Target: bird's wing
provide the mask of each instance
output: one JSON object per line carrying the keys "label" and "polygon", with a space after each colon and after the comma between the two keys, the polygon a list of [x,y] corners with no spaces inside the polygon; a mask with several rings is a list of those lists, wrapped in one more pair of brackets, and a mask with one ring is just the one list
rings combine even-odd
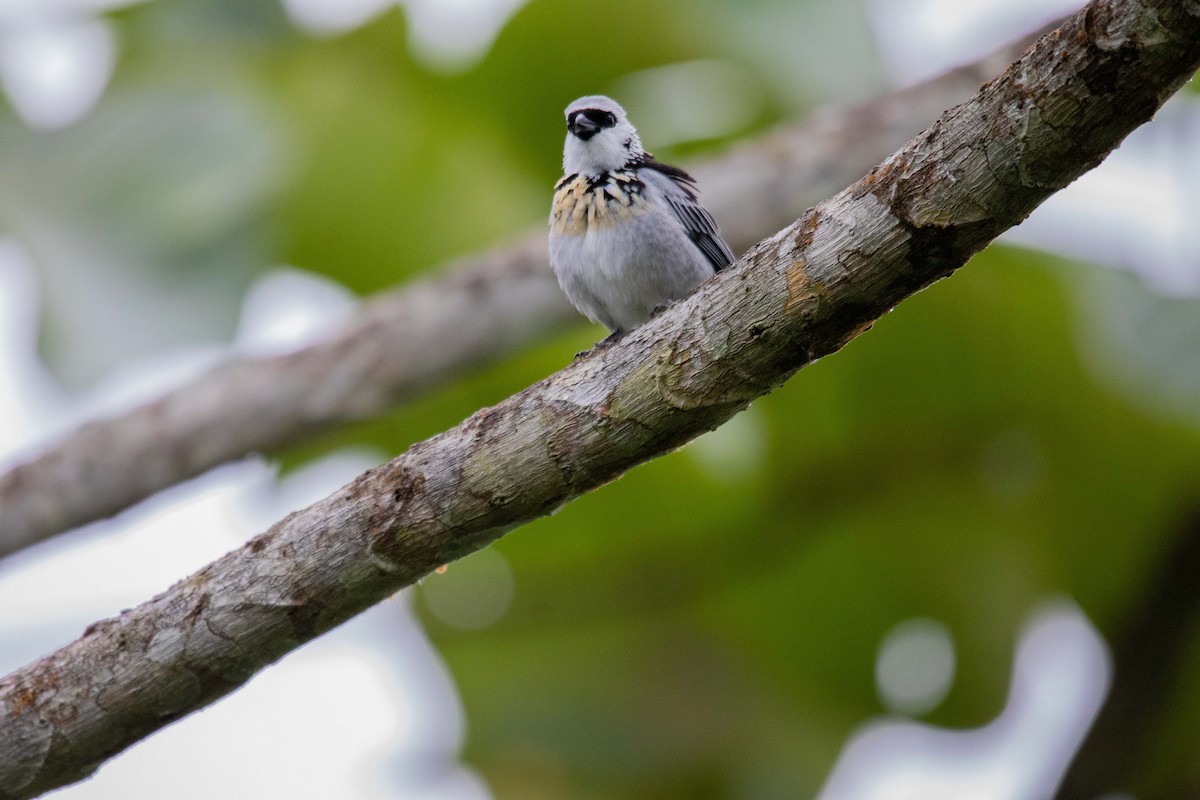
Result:
{"label": "bird's wing", "polygon": [[687,234],[718,272],[734,261],[734,255],[721,236],[714,218],[698,201],[694,190],[695,180],[681,169],[657,161],[647,154],[639,164],[640,168],[653,170],[671,179],[663,182],[663,193],[670,209],[683,225]]}

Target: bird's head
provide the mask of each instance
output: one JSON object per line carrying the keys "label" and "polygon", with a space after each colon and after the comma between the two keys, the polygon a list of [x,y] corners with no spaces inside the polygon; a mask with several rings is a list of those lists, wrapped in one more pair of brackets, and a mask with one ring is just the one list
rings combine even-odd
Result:
{"label": "bird's head", "polygon": [[610,98],[598,94],[580,98],[569,105],[565,112],[568,132],[565,141],[563,162],[565,174],[595,175],[620,169],[645,154],[635,128],[630,123],[623,108]]}

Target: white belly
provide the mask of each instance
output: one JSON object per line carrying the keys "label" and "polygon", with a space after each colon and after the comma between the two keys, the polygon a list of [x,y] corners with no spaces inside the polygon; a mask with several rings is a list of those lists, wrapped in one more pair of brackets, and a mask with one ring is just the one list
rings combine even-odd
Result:
{"label": "white belly", "polygon": [[665,215],[662,209],[648,206],[621,220],[602,225],[585,223],[574,230],[564,230],[562,225],[553,227],[550,238],[550,261],[560,285],[575,307],[588,318],[604,325],[612,331],[627,331],[647,321],[658,306],[664,306],[687,295],[713,272],[712,266],[673,218]]}

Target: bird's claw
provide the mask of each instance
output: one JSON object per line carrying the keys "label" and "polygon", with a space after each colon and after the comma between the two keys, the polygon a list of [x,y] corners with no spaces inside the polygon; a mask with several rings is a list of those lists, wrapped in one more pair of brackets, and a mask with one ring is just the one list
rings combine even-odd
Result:
{"label": "bird's claw", "polygon": [[573,361],[577,361],[591,353],[604,350],[616,343],[624,336],[625,331],[621,330],[616,330],[602,340],[598,341],[589,349],[576,353]]}

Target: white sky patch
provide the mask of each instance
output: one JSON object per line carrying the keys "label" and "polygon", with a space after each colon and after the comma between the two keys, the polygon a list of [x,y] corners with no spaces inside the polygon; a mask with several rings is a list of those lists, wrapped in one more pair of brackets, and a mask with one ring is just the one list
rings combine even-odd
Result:
{"label": "white sky patch", "polygon": [[[100,99],[111,78],[117,58],[117,42],[111,26],[102,18],[102,12],[137,4],[146,0],[0,0],[0,86],[20,117],[31,127],[50,129],[66,127],[83,118]],[[412,53],[428,68],[448,72],[469,69],[485,56],[503,27],[528,0],[280,0],[292,20],[303,29],[316,35],[333,35],[357,29],[398,4],[407,10]]]}
{"label": "white sky patch", "polygon": [[1194,95],[1180,94],[1168,101],[1152,122],[1135,130],[1104,163],[1046,201],[1025,222],[1005,234],[1002,240],[1102,265],[1131,270],[1161,292],[1173,294],[1200,294],[1200,226],[1195,222],[1200,212],[1200,103]]}
{"label": "white sky patch", "polygon": [[428,68],[445,72],[461,71],[472,67],[485,56],[505,24],[529,0],[281,0],[293,21],[311,33],[328,35],[346,32],[364,25],[393,6],[405,8],[409,32],[409,46],[414,57]]}
{"label": "white sky patch", "polygon": [[99,100],[112,74],[116,58],[116,41],[110,26],[99,16],[102,12],[137,4],[140,0],[0,0],[0,84],[16,112],[29,126],[50,129],[65,127],[84,117]]}
{"label": "white sky patch", "polygon": [[3,26],[53,18],[63,19],[89,15],[140,4],[147,0],[0,0],[0,26]]}
{"label": "white sky patch", "polygon": [[290,267],[279,267],[264,276],[248,292],[244,300],[237,338],[237,349],[246,356],[263,357],[292,352],[313,343],[337,325],[348,319],[358,304],[356,295],[332,279]]}
{"label": "white sky patch", "polygon": [[16,451],[49,431],[48,419],[66,413],[68,402],[61,388],[37,356],[38,309],[40,304],[40,290],[32,257],[14,240],[0,237],[0,471],[12,462]]}
{"label": "white sky patch", "polygon": [[1060,601],[1035,614],[1020,637],[1008,699],[998,718],[982,728],[957,732],[908,721],[877,721],[866,724],[850,738],[817,800],[1040,800],[1051,796],[1101,706],[1110,684],[1111,670],[1107,649],[1097,631],[1075,605]]}
{"label": "white sky patch", "polygon": [[397,0],[407,10],[410,34],[410,46],[414,55],[429,68],[449,72],[465,70],[473,66],[485,56],[506,23],[526,4],[529,0]]}
{"label": "white sky patch", "polygon": [[285,9],[293,21],[308,32],[320,35],[331,35],[353,30],[365,24],[394,5],[394,0],[282,0]]}
{"label": "white sky patch", "polygon": [[1009,42],[1024,36],[1057,19],[1082,8],[1084,0],[974,0],[968,3],[961,0],[866,0],[883,61],[893,82],[907,84],[933,77],[951,68],[973,60]]}
{"label": "white sky patch", "polygon": [[50,129],[65,127],[84,117],[99,100],[112,74],[116,56],[115,38],[108,24],[101,18],[80,18],[72,20],[29,24],[5,28],[0,33],[0,83],[16,111],[29,126]]}
{"label": "white sky patch", "polygon": [[731,62],[707,59],[679,63],[630,73],[617,82],[613,91],[634,121],[644,141],[654,146],[665,146],[687,141],[720,137],[735,133],[751,125],[762,112],[765,100],[760,84],[745,68]]}

